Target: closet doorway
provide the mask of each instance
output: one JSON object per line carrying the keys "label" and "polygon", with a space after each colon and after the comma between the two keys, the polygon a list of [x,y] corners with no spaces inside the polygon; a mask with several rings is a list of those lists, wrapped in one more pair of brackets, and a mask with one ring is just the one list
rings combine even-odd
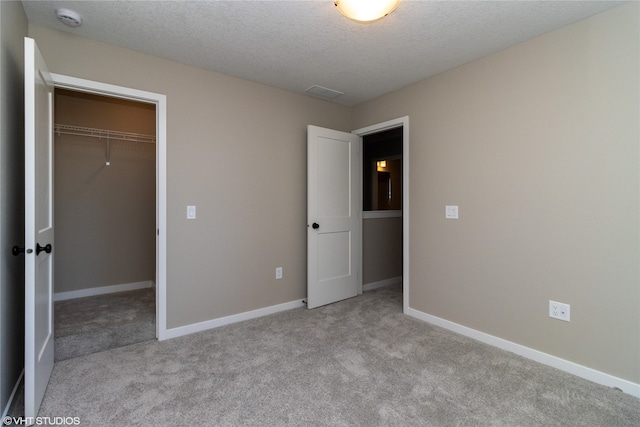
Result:
{"label": "closet doorway", "polygon": [[54,191],[55,197],[56,255],[54,263],[55,360],[62,360],[156,338],[156,132],[157,105],[58,88],[55,92],[54,148],[55,170]]}

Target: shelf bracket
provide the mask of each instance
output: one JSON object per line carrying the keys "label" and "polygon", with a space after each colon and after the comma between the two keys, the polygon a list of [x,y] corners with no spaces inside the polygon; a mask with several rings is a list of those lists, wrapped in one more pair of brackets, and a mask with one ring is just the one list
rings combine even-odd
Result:
{"label": "shelf bracket", "polygon": [[110,164],[110,139],[109,135],[107,135],[106,146],[106,166],[109,166]]}

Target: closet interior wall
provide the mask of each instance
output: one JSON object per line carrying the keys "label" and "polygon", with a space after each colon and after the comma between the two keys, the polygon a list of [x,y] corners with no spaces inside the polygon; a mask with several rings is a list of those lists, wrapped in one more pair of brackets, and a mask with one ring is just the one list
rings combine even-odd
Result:
{"label": "closet interior wall", "polygon": [[[89,290],[90,288],[155,281],[156,179],[156,147],[155,143],[123,141],[113,138],[109,139],[109,153],[106,139],[54,132],[55,162],[55,224],[56,228],[55,293]],[[55,89],[55,124],[151,135],[156,136],[156,114],[154,105],[72,91]],[[107,155],[110,161],[107,166]]]}

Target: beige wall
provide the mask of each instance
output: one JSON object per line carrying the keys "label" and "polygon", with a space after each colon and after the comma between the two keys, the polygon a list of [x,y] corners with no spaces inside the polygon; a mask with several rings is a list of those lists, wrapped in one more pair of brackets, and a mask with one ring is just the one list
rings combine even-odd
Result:
{"label": "beige wall", "polygon": [[[55,134],[55,202],[56,252],[54,271],[55,292],[59,293],[98,287],[155,280],[156,204],[155,200],[156,162],[156,144],[110,140],[110,166],[105,165],[106,151],[106,140],[75,135]],[[151,135],[155,135],[156,123],[155,105],[62,90],[56,90],[55,123],[60,124]]]}
{"label": "beige wall", "polygon": [[362,231],[363,239],[363,285],[382,281],[395,278],[402,276],[402,217],[395,217],[393,218],[373,218],[363,219],[363,227]]}
{"label": "beige wall", "polygon": [[19,379],[24,366],[24,255],[14,257],[11,253],[11,248],[15,245],[24,246],[24,50],[24,38],[27,34],[27,21],[21,3],[12,1],[0,1],[0,249],[0,411],[4,412],[11,394]]}
{"label": "beige wall", "polygon": [[156,119],[155,104],[146,103],[111,97],[62,89],[55,89],[55,123],[68,125],[111,130],[155,136],[156,132]]}
{"label": "beige wall", "polygon": [[[414,309],[635,382],[640,382],[639,171],[639,3],[633,2],[433,77],[354,108],[355,128],[406,115],[410,116],[410,306]],[[571,304],[571,323],[548,318],[549,299]],[[444,205],[460,205],[460,220],[444,220]]]}
{"label": "beige wall", "polygon": [[[29,26],[29,35],[35,39],[52,72],[165,94],[167,98],[168,218],[167,270],[168,329],[304,298],[306,294],[306,125],[311,124],[347,131],[351,131],[351,110],[346,107],[269,87],[40,27]],[[198,218],[194,221],[186,221],[186,205],[196,205]],[[275,268],[281,266],[285,269],[283,279],[275,281]]]}

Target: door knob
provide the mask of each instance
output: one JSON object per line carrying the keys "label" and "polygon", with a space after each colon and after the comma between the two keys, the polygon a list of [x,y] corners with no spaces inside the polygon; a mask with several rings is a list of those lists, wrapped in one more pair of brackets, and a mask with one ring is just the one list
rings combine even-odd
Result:
{"label": "door knob", "polygon": [[314,222],[312,225],[313,230],[314,229],[318,229],[320,227],[319,224]]}
{"label": "door knob", "polygon": [[36,255],[40,255],[38,254],[43,251],[48,254],[51,253],[52,249],[52,245],[50,244],[48,244],[43,247],[38,243],[37,242],[36,249]]}
{"label": "door knob", "polygon": [[17,256],[21,253],[24,253],[25,251],[25,247],[13,246],[12,250],[12,254],[15,256]]}

